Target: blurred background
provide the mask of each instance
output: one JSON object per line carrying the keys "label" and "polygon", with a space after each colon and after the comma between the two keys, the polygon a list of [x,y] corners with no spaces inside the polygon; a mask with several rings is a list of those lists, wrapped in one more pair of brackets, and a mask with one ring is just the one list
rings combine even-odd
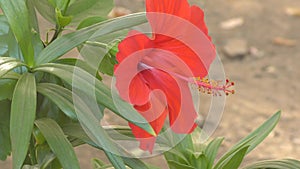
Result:
{"label": "blurred background", "polygon": [[[222,120],[213,137],[222,136],[226,138],[221,148],[223,152],[266,120],[273,114],[279,110],[282,110],[282,116],[278,125],[268,138],[255,150],[247,157],[243,164],[258,160],[269,159],[288,158],[288,157],[300,159],[300,131],[299,127],[300,115],[300,30],[300,0],[294,0],[208,0],[204,1],[190,0],[191,3],[199,5],[204,9],[206,21],[209,29],[209,33],[212,38],[224,65],[226,74],[228,78],[235,82],[235,86],[236,94],[228,96]],[[110,14],[112,17],[127,13],[140,11],[144,10],[143,0],[116,0],[116,4],[117,8]],[[100,151],[92,149],[87,146],[81,146],[76,149],[82,168],[87,169],[91,168],[91,164],[90,159],[94,157],[104,159],[103,155]],[[167,168],[161,157],[150,158],[145,160],[162,168]],[[11,169],[11,164],[10,159],[6,162],[0,162],[0,169]],[[53,26],[46,21],[41,19],[44,23],[43,27],[45,31]],[[209,103],[205,103],[202,105],[206,109]],[[107,121],[115,118],[107,116]]]}

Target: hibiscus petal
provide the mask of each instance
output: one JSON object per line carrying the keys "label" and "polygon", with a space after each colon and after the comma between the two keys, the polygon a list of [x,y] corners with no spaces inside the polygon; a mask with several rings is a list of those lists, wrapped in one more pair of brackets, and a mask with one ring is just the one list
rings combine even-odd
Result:
{"label": "hibiscus petal", "polygon": [[211,38],[208,34],[208,30],[204,19],[204,13],[202,9],[201,9],[197,6],[192,6],[191,9],[191,16],[190,21],[195,25],[206,35],[207,35],[208,39],[211,40]]}
{"label": "hibiscus petal", "polygon": [[[149,38],[144,34],[143,34],[140,32],[135,30],[131,30],[133,31],[130,31],[124,40],[122,40],[118,46],[119,51],[116,56],[117,61],[120,63],[126,58],[130,56],[134,53],[138,51],[140,51],[146,48],[151,48],[153,45]],[[118,66],[117,64],[116,67]]]}
{"label": "hibiscus petal", "polygon": [[[136,105],[135,107],[145,118],[145,119],[149,121],[149,123],[157,134],[160,132],[164,124],[168,111],[166,107],[162,112],[159,112],[160,115],[154,120],[152,120],[151,116],[148,115],[151,114],[155,116],[159,113],[153,109],[148,109],[148,111],[144,112],[138,110],[144,110],[145,108],[149,108],[150,103],[147,103],[146,105],[138,107]],[[143,150],[148,150],[151,154],[156,140],[156,139],[157,138],[151,135],[147,132],[139,127],[131,123],[129,123],[129,125],[132,130],[133,134],[140,143],[140,148]],[[150,119],[147,119],[147,117],[150,117]]]}
{"label": "hibiscus petal", "polygon": [[130,91],[129,95],[130,99],[130,103],[136,105],[142,105],[146,104],[149,100],[150,89],[149,88],[145,82],[143,78],[141,73],[138,74],[138,75],[133,78],[130,84],[129,91]]}
{"label": "hibiscus petal", "polygon": [[157,89],[162,90],[167,100],[169,115],[170,125],[172,130],[177,133],[190,133],[196,126],[195,121],[198,115],[194,107],[191,93],[187,82],[183,80],[169,74],[165,72],[155,69],[149,71],[143,71],[143,75],[148,82],[149,83],[149,87],[153,90]]}
{"label": "hibiscus petal", "polygon": [[179,16],[177,17],[187,18],[185,19],[189,18],[190,13],[189,12],[189,5],[187,1],[188,0],[146,0],[146,10],[149,14],[149,12],[153,12],[164,13]]}

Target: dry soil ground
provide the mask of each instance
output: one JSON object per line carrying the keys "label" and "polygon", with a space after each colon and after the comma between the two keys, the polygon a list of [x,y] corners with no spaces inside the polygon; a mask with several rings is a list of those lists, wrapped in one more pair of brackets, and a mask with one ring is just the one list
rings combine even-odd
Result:
{"label": "dry soil ground", "polygon": [[[222,147],[222,151],[224,151],[260,124],[278,110],[282,110],[282,116],[279,124],[269,137],[255,150],[246,158],[246,163],[264,159],[274,159],[290,157],[300,159],[300,131],[299,127],[300,113],[300,67],[300,24],[300,20],[299,11],[294,12],[295,16],[291,15],[292,9],[287,10],[287,8],[300,8],[300,0],[224,0],[209,0],[204,3],[200,3],[205,11],[210,34],[212,36],[224,65],[227,76],[231,78],[236,84],[236,94],[228,97],[226,102],[226,106],[222,120],[213,137],[225,135],[226,139]],[[90,168],[90,158],[95,157],[101,157],[102,155],[99,151],[91,150],[85,146],[77,148],[77,151],[83,168]],[[246,46],[240,48],[245,48],[241,55],[233,57],[226,56],[223,49],[228,43],[233,43],[236,38],[246,42]],[[123,0],[120,2],[133,10],[138,9],[142,9],[142,5],[136,3],[132,3],[133,0]],[[238,17],[238,24],[229,24],[232,28],[226,29],[222,28],[221,23]],[[165,168],[165,164],[160,157],[146,160]],[[0,169],[10,169],[10,161],[7,163],[0,162]],[[130,2],[129,7],[126,2]]]}

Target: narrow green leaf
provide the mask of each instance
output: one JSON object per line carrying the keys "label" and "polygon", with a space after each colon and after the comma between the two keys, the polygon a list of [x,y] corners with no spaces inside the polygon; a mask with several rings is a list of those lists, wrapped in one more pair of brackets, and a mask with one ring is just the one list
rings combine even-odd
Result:
{"label": "narrow green leaf", "polygon": [[256,138],[252,140],[250,144],[249,142],[250,147],[248,148],[247,153],[251,152],[251,151],[265,139],[275,127],[279,121],[281,115],[281,111],[278,112],[274,114],[274,115],[261,125],[261,126],[251,133],[246,137],[239,141],[233,148],[238,147],[238,145],[242,144],[248,140],[254,137]]}
{"label": "narrow green leaf", "polygon": [[58,9],[64,13],[67,8],[69,4],[70,0],[48,0],[48,1],[53,7]]}
{"label": "narrow green leaf", "polygon": [[77,120],[77,118],[74,107],[72,97],[72,92],[65,88],[61,86],[55,84],[47,83],[39,83],[37,87],[37,91],[48,98],[53,102],[69,117],[74,120]]}
{"label": "narrow green leaf", "polygon": [[21,62],[16,59],[8,57],[0,57],[0,78],[9,72],[13,69],[17,67],[24,66],[25,66],[25,64]]}
{"label": "narrow green leaf", "polygon": [[247,149],[250,147],[244,147],[238,151],[229,158],[227,162],[222,164],[218,169],[238,169],[238,168],[243,160],[245,155],[246,155]]}
{"label": "narrow green leaf", "polygon": [[217,138],[213,140],[207,145],[207,146],[204,151],[204,153],[207,158],[207,163],[208,161],[207,168],[210,169],[211,169],[213,165],[217,154],[220,146],[224,139],[225,138]]}
{"label": "narrow green leaf", "polygon": [[[91,96],[92,99],[96,93],[97,102],[113,111],[115,113],[126,120],[140,127],[151,134],[156,135],[154,131],[147,121],[130,105],[119,98],[112,100],[112,96],[109,88],[107,87],[100,81],[85,71],[80,68],[76,68],[73,66],[57,64],[45,64],[40,66],[32,71],[40,71],[49,73],[57,76],[68,83],[70,85],[72,85],[73,89],[79,90]],[[121,105],[124,111],[120,113],[118,109],[115,105],[114,101],[116,102],[116,104]]]}
{"label": "narrow green leaf", "polygon": [[11,147],[10,134],[9,136],[10,131],[9,127],[10,117],[10,101],[6,100],[1,100],[3,101],[0,101],[0,122],[0,160],[4,161],[5,159],[6,161],[7,156],[9,156],[11,151]]}
{"label": "narrow green leaf", "polygon": [[129,15],[109,20],[100,23],[71,33],[62,36],[54,41],[42,51],[37,59],[37,65],[43,64],[44,63],[48,63],[54,60],[63,55],[74,48],[80,45],[84,42],[96,34],[96,37],[104,36],[104,35],[128,28],[147,22],[145,15],[145,13],[138,13],[130,15]]}
{"label": "narrow green leaf", "polygon": [[34,4],[32,0],[26,0],[26,4],[28,8],[29,14],[29,19],[30,27],[34,29],[33,30],[37,32],[37,34],[41,33],[39,32],[39,28],[38,21],[36,13],[34,6]]}
{"label": "narrow green leaf", "polygon": [[45,19],[54,24],[56,23],[55,13],[55,9],[48,0],[29,0],[32,1],[35,6],[35,7],[37,10]]}
{"label": "narrow green leaf", "polygon": [[106,165],[104,162],[99,159],[92,159],[92,163],[93,169],[98,169]]}
{"label": "narrow green leaf", "polygon": [[113,0],[88,0],[90,1],[82,0],[77,0],[70,4],[70,5],[66,13],[66,15],[68,15],[73,16],[74,20],[73,21],[73,26],[74,24],[76,25],[88,16],[91,17],[98,16],[104,18],[106,18],[109,12],[110,12],[114,5]]}
{"label": "narrow green leaf", "polygon": [[105,21],[106,19],[102,17],[96,16],[92,17],[87,18],[80,23],[77,28],[77,30],[87,27],[91,26],[98,23]]}
{"label": "narrow green leaf", "polygon": [[97,79],[102,80],[102,78],[99,74],[98,72],[98,68],[94,68],[94,67],[88,64],[84,61],[79,59],[71,58],[61,58],[63,59],[56,60],[55,63],[64,64],[68,65],[77,66],[81,68],[89,73],[94,76],[96,76]]}
{"label": "narrow green leaf", "polygon": [[0,78],[4,79],[8,79],[17,80],[22,76],[19,74],[11,71],[7,73]]}
{"label": "narrow green leaf", "polygon": [[136,158],[134,158],[122,157],[123,161],[124,159],[125,164],[131,168],[145,169],[149,169],[149,167],[142,161]]}
{"label": "narrow green leaf", "polygon": [[36,90],[36,85],[35,78],[33,74],[25,73],[18,81],[15,88],[12,100],[11,110],[10,127],[10,132],[12,147],[12,151],[13,167],[14,169],[21,168],[26,157],[33,127],[33,123],[35,118],[36,110],[37,95]]}
{"label": "narrow green leaf", "polygon": [[228,152],[223,155],[217,163],[214,168],[218,168],[221,164],[228,160],[228,159],[230,156],[244,147],[248,147],[246,154],[250,152],[252,150],[265,139],[274,128],[278,122],[280,118],[281,113],[280,111],[276,113],[270,118],[265,122],[258,128],[247,136],[232,147]]}
{"label": "narrow green leaf", "polygon": [[197,166],[194,168],[205,169],[211,169],[209,168],[208,167],[208,161],[205,155],[204,154],[200,154],[200,155],[196,160],[197,164],[196,162]]}
{"label": "narrow green leaf", "polygon": [[12,98],[13,93],[15,85],[16,85],[16,80],[2,79],[0,79],[0,101],[6,99],[7,99],[11,100]]}
{"label": "narrow green leaf", "polygon": [[1,22],[0,27],[0,35],[4,35],[8,34],[9,29],[9,25],[5,16],[0,14],[0,24]]}
{"label": "narrow green leaf", "polygon": [[24,169],[39,169],[39,167],[37,166],[25,165],[21,168]]}
{"label": "narrow green leaf", "polygon": [[59,26],[60,27],[64,27],[71,23],[72,19],[72,17],[68,16],[64,16],[61,11],[60,9],[56,8],[55,13],[56,11],[56,17],[57,23]]}
{"label": "narrow green leaf", "polygon": [[51,149],[57,157],[59,160],[61,164],[64,169],[80,169],[78,160],[77,159],[76,155],[73,148],[71,144],[66,137],[60,127],[54,120],[46,118],[42,118],[44,119],[39,119],[35,121],[35,125],[39,128],[46,139]]}
{"label": "narrow green leaf", "polygon": [[10,27],[14,34],[19,44],[24,57],[25,61],[29,66],[33,66],[34,64],[34,53],[33,42],[33,38],[30,25],[29,16],[29,12],[27,8],[26,3],[24,0],[13,0],[15,1],[0,0],[0,5],[10,25]]}
{"label": "narrow green leaf", "polygon": [[[74,94],[73,95],[73,99],[75,99],[80,103],[78,103],[76,112],[78,119],[85,128],[85,132],[86,131],[88,136],[92,138],[93,142],[95,142],[98,146],[103,148],[111,162],[117,167],[124,168],[123,163],[123,162],[120,157],[117,156],[112,153],[117,153],[118,151],[106,133],[100,125],[98,120],[87,104],[84,103],[79,97]],[[64,95],[68,97],[70,96],[71,92],[67,92],[67,90],[63,90],[57,86],[49,84],[42,84],[38,87],[39,91],[43,90],[46,88],[58,89],[65,93]],[[74,108],[73,104],[72,103],[71,105],[69,100],[65,100],[65,102],[69,102],[68,104],[64,104],[65,108],[63,109],[68,109],[70,110]],[[87,140],[89,139],[83,138],[83,140]],[[40,86],[44,88],[42,90]],[[46,139],[48,138],[45,135]],[[83,136],[84,138],[84,133]]]}
{"label": "narrow green leaf", "polygon": [[300,161],[292,159],[283,159],[281,160],[272,160],[262,161],[256,162],[245,167],[242,169],[268,169],[266,168],[275,169],[299,169],[300,167]]}
{"label": "narrow green leaf", "polygon": [[194,167],[179,163],[175,161],[169,160],[171,161],[167,161],[168,165],[169,165],[170,169],[197,169],[195,168]]}
{"label": "narrow green leaf", "polygon": [[86,133],[92,140],[94,142],[100,147],[103,148],[104,151],[111,162],[114,166],[116,168],[125,169],[125,165],[119,154],[122,153],[117,147],[117,145],[113,142],[105,131],[99,124],[99,122],[97,118],[91,110],[89,106],[82,99],[75,94],[73,94],[73,99],[76,100],[76,112],[78,119]]}
{"label": "narrow green leaf", "polygon": [[114,67],[117,63],[116,57],[112,55],[109,53],[107,53],[104,57],[99,66],[99,71],[110,76],[113,76],[114,72]]}

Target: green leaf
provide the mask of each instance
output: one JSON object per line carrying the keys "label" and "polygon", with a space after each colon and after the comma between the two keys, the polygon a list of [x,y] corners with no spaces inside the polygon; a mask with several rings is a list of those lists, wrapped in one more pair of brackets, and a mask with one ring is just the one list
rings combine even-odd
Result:
{"label": "green leaf", "polygon": [[56,157],[51,150],[48,144],[42,144],[40,145],[36,145],[36,155],[38,164],[41,169],[44,169],[53,162],[56,158]]}
{"label": "green leaf", "polygon": [[55,63],[65,64],[68,65],[77,66],[81,68],[89,73],[94,76],[96,75],[96,78],[100,80],[102,80],[102,78],[99,74],[98,72],[98,68],[94,68],[94,67],[88,64],[84,61],[79,59],[71,58],[61,58],[63,59],[56,60]]}
{"label": "green leaf", "polygon": [[71,144],[66,137],[63,132],[59,125],[53,120],[48,118],[43,118],[35,121],[35,125],[39,128],[46,139],[51,149],[57,157],[59,160],[61,164],[64,169],[80,169],[78,160],[77,159],[76,155],[73,148]]}
{"label": "green leaf", "polygon": [[69,4],[70,0],[48,0],[48,1],[53,7],[58,9],[64,13],[65,13],[66,10]]}
{"label": "green leaf", "polygon": [[96,158],[92,159],[92,163],[93,169],[98,169],[106,165],[104,162],[99,159],[94,159]]}
{"label": "green leaf", "polygon": [[196,168],[183,164],[179,163],[175,161],[170,160],[168,161],[167,161],[170,168],[171,169],[196,169]]}
{"label": "green leaf", "polygon": [[243,160],[249,147],[244,147],[238,151],[231,156],[228,160],[229,161],[227,161],[221,165],[218,169],[238,169],[238,168]]}
{"label": "green leaf", "polygon": [[147,22],[147,20],[145,16],[145,13],[137,13],[135,14],[129,15],[109,20],[100,23],[80,30],[64,35],[60,37],[54,41],[42,51],[37,59],[37,65],[43,64],[44,63],[48,63],[55,60],[59,57],[63,55],[74,48],[79,46],[80,45],[84,42],[91,38],[91,36],[99,37],[102,36],[121,30],[128,28]]}
{"label": "green leaf", "polygon": [[77,120],[77,118],[74,107],[72,97],[72,92],[65,88],[61,86],[55,84],[47,83],[39,83],[37,87],[37,91],[48,98],[53,102],[69,117],[74,120]]}
{"label": "green leaf", "polygon": [[281,111],[278,112],[274,114],[274,115],[261,125],[261,126],[251,133],[246,137],[239,141],[233,148],[238,147],[238,145],[242,144],[253,137],[255,137],[249,144],[250,146],[248,150],[247,149],[247,153],[251,152],[251,151],[265,139],[275,127],[279,121],[281,115]]}
{"label": "green leaf", "polygon": [[[91,96],[89,98],[94,98],[96,93],[96,98],[98,103],[106,107],[111,110],[118,115],[128,121],[140,127],[151,134],[155,136],[155,132],[145,119],[130,105],[119,98],[120,97],[112,99],[111,90],[107,87],[100,81],[85,71],[80,68],[72,66],[67,65],[55,64],[44,64],[34,69],[33,71],[40,71],[49,73],[55,75],[65,81],[70,85],[72,85],[73,89],[82,91],[84,93]],[[114,104],[122,105],[123,110],[120,113],[118,109]]]}
{"label": "green leaf", "polygon": [[211,169],[209,168],[208,167],[208,162],[206,156],[204,154],[200,154],[199,156],[195,161],[197,165],[196,164],[195,168],[204,169]]}
{"label": "green leaf", "polygon": [[97,118],[91,110],[89,106],[85,102],[86,100],[84,101],[74,93],[73,95],[73,99],[76,100],[76,112],[78,119],[86,133],[92,140],[94,142],[100,147],[103,148],[103,149],[106,154],[108,158],[114,166],[116,168],[125,169],[125,165],[122,159],[118,155],[119,153],[123,153],[117,148],[117,145],[113,142],[105,131],[99,124],[99,122]]}
{"label": "green leaf", "polygon": [[54,24],[56,23],[56,20],[55,9],[48,0],[30,0],[35,6],[35,7],[38,11],[45,19]]}
{"label": "green leaf", "polygon": [[113,7],[113,0],[87,0],[89,1],[83,0],[75,0],[69,7],[66,13],[66,15],[68,15],[73,16],[74,20],[73,19],[73,24],[76,24],[80,22],[84,19],[88,17],[92,17],[96,16],[104,18],[106,18],[108,14],[111,10]]}
{"label": "green leaf", "polygon": [[[92,139],[99,147],[103,147],[108,157],[113,164],[118,167],[123,168],[122,166],[124,165],[123,162],[120,157],[117,156],[110,152],[114,152],[114,153],[118,152],[118,150],[109,138],[105,131],[102,128],[99,124],[99,120],[95,117],[94,112],[92,112],[87,104],[82,101],[79,97],[74,94],[73,95],[73,99],[77,99],[78,103],[76,112],[78,119],[85,128],[85,130],[87,133],[89,137],[94,138]],[[72,109],[75,107],[71,104],[65,104],[65,109]],[[66,91],[65,89],[64,91],[60,91],[67,93],[64,95],[68,96],[66,95],[72,94],[67,92]],[[50,84],[46,84],[42,84],[45,89],[45,85],[49,86],[46,88],[49,88]],[[54,89],[59,87],[52,85]],[[46,139],[48,138],[45,135]]]}
{"label": "green leaf", "polygon": [[13,69],[17,67],[24,66],[25,66],[25,64],[21,62],[16,59],[8,57],[0,57],[0,78],[9,72]]}
{"label": "green leaf", "polygon": [[1,22],[0,27],[0,35],[4,35],[8,34],[9,30],[9,25],[5,16],[0,14],[0,24]]}
{"label": "green leaf", "polygon": [[299,169],[300,167],[300,161],[292,159],[283,159],[281,160],[272,160],[262,161],[256,162],[245,167],[242,169],[268,169],[266,168],[275,169]]}
{"label": "green leaf", "polygon": [[4,100],[0,101],[0,122],[0,160],[4,161],[5,159],[6,161],[7,156],[10,155],[11,149],[10,134],[9,136],[10,130],[9,132],[10,114],[10,105],[11,103],[7,100]]}
{"label": "green leaf", "polygon": [[63,16],[63,15],[60,9],[57,8],[55,9],[56,15],[57,24],[61,27],[64,27],[71,23],[72,19],[72,17],[68,16]]}
{"label": "green leaf", "polygon": [[115,50],[113,49],[111,49],[104,57],[101,62],[99,66],[99,68],[100,72],[101,72],[110,76],[113,76],[114,72],[114,67],[117,63],[116,57],[115,55],[111,55],[111,50]]}
{"label": "green leaf", "polygon": [[85,19],[78,25],[77,30],[87,27],[91,26],[98,23],[105,21],[106,19],[102,17],[96,16],[92,17],[90,17]]}
{"label": "green leaf", "polygon": [[26,165],[25,165],[21,168],[24,169],[39,169],[39,167],[35,165],[36,166]]}
{"label": "green leaf", "polygon": [[24,73],[18,81],[15,88],[12,100],[11,108],[10,129],[10,133],[12,146],[13,162],[13,168],[21,168],[26,157],[33,127],[33,123],[35,118],[36,110],[37,93],[36,92],[36,84],[34,75],[29,73]]}
{"label": "green leaf", "polygon": [[136,158],[134,158],[122,157],[123,161],[124,159],[125,164],[131,168],[145,169],[149,169],[149,168],[145,163],[140,160]]}
{"label": "green leaf", "polygon": [[37,34],[41,33],[39,32],[39,28],[38,21],[36,13],[34,6],[34,4],[32,0],[26,0],[27,8],[28,6],[29,16],[29,20],[31,28],[33,28],[33,30],[37,32]]}
{"label": "green leaf", "polygon": [[213,140],[207,145],[207,146],[204,151],[204,153],[207,158],[207,163],[208,161],[207,168],[210,169],[211,169],[213,165],[216,158],[217,152],[218,154],[219,146],[220,148],[222,141],[223,143],[224,138],[217,138]]}
{"label": "green leaf", "polygon": [[13,93],[15,85],[16,85],[16,80],[2,79],[0,79],[0,101],[6,99],[7,99],[11,100],[12,98]]}
{"label": "green leaf", "polygon": [[34,64],[34,53],[33,42],[33,38],[30,25],[29,16],[29,12],[27,8],[26,2],[23,0],[13,0],[15,1],[0,0],[0,4],[1,8],[6,16],[11,29],[13,32],[19,44],[24,57],[25,61],[29,66],[33,66]]}
{"label": "green leaf", "polygon": [[8,46],[7,42],[9,29],[9,25],[7,21],[6,17],[0,14],[0,57],[3,56],[7,56],[8,50]]}
{"label": "green leaf", "polygon": [[8,79],[17,80],[22,76],[20,74],[16,73],[11,71],[11,72],[6,73],[5,75],[0,78],[4,79]]}
{"label": "green leaf", "polygon": [[231,155],[235,153],[241,149],[245,147],[248,147],[246,154],[250,152],[252,150],[265,139],[274,128],[278,122],[280,118],[281,113],[280,111],[274,114],[274,115],[265,122],[258,128],[240,141],[231,148],[228,152],[223,155],[217,163],[214,168],[219,168],[219,166],[230,158]]}

